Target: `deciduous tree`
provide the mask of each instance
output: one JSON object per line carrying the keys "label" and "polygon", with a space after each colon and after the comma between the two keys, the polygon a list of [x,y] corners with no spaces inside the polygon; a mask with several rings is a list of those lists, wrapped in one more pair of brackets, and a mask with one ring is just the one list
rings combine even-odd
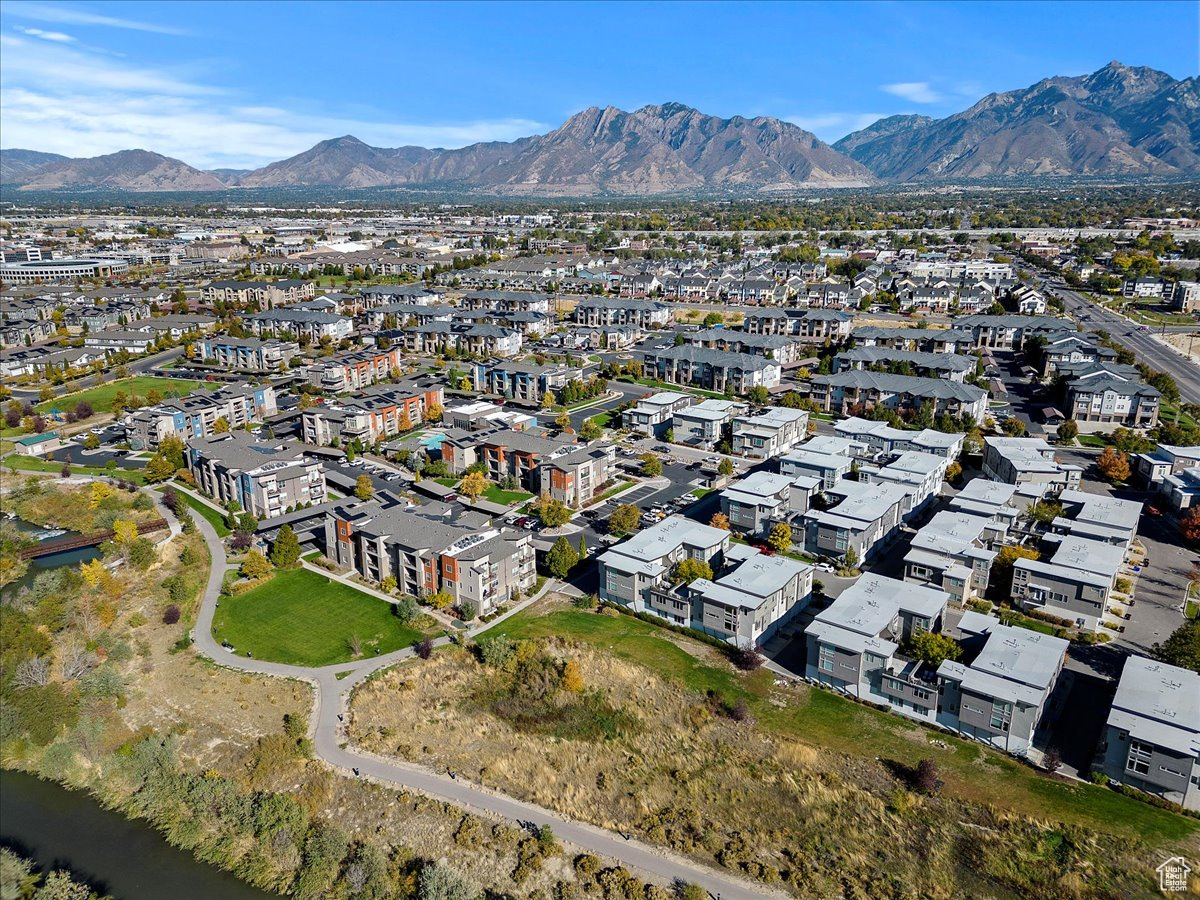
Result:
{"label": "deciduous tree", "polygon": [[777,552],[785,552],[791,549],[793,542],[793,536],[791,527],[785,523],[779,521],[771,530],[767,539],[767,543],[768,547]]}
{"label": "deciduous tree", "polygon": [[731,524],[727,515],[718,511],[711,518],[709,523],[710,527],[718,528],[727,531],[731,530]]}
{"label": "deciduous tree", "polygon": [[1101,454],[1097,461],[1097,469],[1105,479],[1112,483],[1127,481],[1130,475],[1130,467],[1127,455],[1113,447],[1107,447]]}
{"label": "deciduous tree", "polygon": [[371,499],[374,493],[374,488],[370,475],[364,474],[357,477],[355,487],[355,495],[357,499],[365,501]]}
{"label": "deciduous tree", "polygon": [[560,579],[566,579],[579,560],[579,555],[566,536],[560,536],[547,555],[546,562],[548,570],[556,577]]}
{"label": "deciduous tree", "polygon": [[609,532],[617,534],[629,533],[636,529],[640,516],[640,509],[634,504],[620,504],[610,515],[608,521]]}

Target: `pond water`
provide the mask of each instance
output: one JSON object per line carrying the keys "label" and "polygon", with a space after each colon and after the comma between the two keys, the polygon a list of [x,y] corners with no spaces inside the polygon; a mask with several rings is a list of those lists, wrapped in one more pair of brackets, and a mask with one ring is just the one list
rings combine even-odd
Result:
{"label": "pond water", "polygon": [[100,892],[124,900],[261,900],[278,896],[255,888],[227,873],[196,860],[192,855],[170,845],[159,833],[145,823],[103,808],[91,796],[18,771],[0,771],[0,842],[34,861],[42,870],[65,868]]}

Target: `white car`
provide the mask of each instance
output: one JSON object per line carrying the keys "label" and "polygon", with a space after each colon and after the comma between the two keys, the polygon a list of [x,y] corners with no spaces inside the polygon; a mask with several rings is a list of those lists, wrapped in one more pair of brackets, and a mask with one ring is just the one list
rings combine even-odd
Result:
{"label": "white car", "polygon": [[814,563],[814,569],[832,574],[834,574],[835,570],[830,564],[826,563]]}
{"label": "white car", "polygon": [[682,495],[679,499],[687,503],[692,503],[697,502],[699,498],[694,494],[689,492],[689,493]]}

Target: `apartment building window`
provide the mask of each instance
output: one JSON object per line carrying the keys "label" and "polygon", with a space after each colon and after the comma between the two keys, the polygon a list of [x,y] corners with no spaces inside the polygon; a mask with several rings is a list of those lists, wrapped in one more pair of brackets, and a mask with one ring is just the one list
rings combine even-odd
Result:
{"label": "apartment building window", "polygon": [[929,700],[931,698],[932,694],[930,690],[919,688],[913,688],[912,692],[915,699],[925,701]]}
{"label": "apartment building window", "polygon": [[994,702],[990,722],[990,727],[1006,732],[1009,730],[1011,720],[1012,704],[1005,702]]}
{"label": "apartment building window", "polygon": [[819,670],[831,673],[834,669],[834,649],[826,645],[821,645],[819,649]]}
{"label": "apartment building window", "polygon": [[1173,769],[1166,766],[1160,765],[1159,768],[1161,772],[1181,778],[1186,778],[1187,776],[1184,772]]}
{"label": "apartment building window", "polygon": [[928,631],[930,626],[930,621],[928,618],[924,617],[915,616],[912,621],[912,629],[913,633],[919,633]]}
{"label": "apartment building window", "polygon": [[1129,754],[1127,759],[1126,770],[1143,775],[1148,775],[1153,749],[1151,745],[1142,743],[1131,739]]}

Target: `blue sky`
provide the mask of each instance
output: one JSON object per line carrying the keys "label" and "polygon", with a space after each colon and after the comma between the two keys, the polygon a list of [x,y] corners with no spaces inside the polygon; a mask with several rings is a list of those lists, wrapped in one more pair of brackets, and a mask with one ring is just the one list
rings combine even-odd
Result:
{"label": "blue sky", "polygon": [[737,4],[709,3],[378,3],[6,2],[0,3],[0,139],[3,145],[85,156],[134,147],[149,148],[203,167],[258,165],[302,151],[321,139],[351,133],[374,145],[461,146],[478,140],[507,140],[552,129],[583,107],[613,105],[626,109],[674,99],[716,115],[771,115],[797,123],[829,142],[886,114],[917,112],[939,117],[965,109],[987,93],[1023,87],[1049,75],[1081,75],[1114,60],[1161,69],[1180,79],[1198,74],[1198,2],[884,2]]}

